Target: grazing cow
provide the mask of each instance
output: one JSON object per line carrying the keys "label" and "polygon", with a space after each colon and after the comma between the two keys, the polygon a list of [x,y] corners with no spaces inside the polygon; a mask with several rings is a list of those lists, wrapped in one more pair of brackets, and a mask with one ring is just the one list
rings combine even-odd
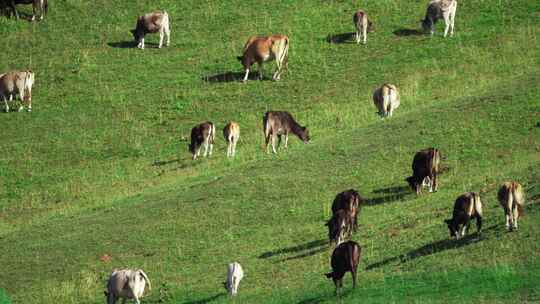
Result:
{"label": "grazing cow", "polygon": [[107,289],[104,293],[107,298],[107,304],[115,304],[118,299],[122,298],[124,304],[126,299],[134,299],[136,304],[140,303],[139,299],[143,296],[146,284],[147,282],[150,290],[151,290],[151,283],[144,271],[140,269],[136,270],[128,269],[123,269],[121,270],[114,270],[110,276],[107,285]]}
{"label": "grazing cow", "polygon": [[380,116],[383,118],[392,116],[394,110],[398,108],[400,104],[400,96],[398,91],[395,85],[389,84],[383,84],[381,87],[376,89],[373,94],[373,99],[374,103],[378,110]]}
{"label": "grazing cow", "polygon": [[339,210],[346,210],[351,217],[352,222],[354,231],[356,231],[358,227],[358,221],[357,219],[359,211],[359,207],[360,203],[364,201],[357,191],[353,189],[349,189],[351,190],[344,191],[338,194],[335,198],[332,205],[332,213],[335,214]]}
{"label": "grazing cow", "polygon": [[518,218],[524,215],[524,195],[522,187],[519,183],[513,181],[509,182],[505,182],[501,187],[498,192],[498,199],[500,204],[503,208],[505,213],[506,219],[506,228],[510,230],[517,229],[518,227]]}
{"label": "grazing cow", "polygon": [[363,44],[366,44],[367,38],[367,33],[372,31],[373,28],[372,23],[368,18],[367,14],[364,11],[360,10],[353,15],[353,22],[356,30],[355,34],[355,38],[358,45],[363,37]]}
{"label": "grazing cow", "polygon": [[[44,19],[44,15],[48,12],[48,0],[0,0],[0,9],[7,9],[8,6],[12,12],[16,17],[17,21],[19,18],[19,14],[16,8],[16,4],[33,4],[33,14],[31,20],[34,21],[36,17],[38,10],[40,14],[40,20]],[[9,16],[11,14],[8,12]]]}
{"label": "grazing cow", "polygon": [[288,59],[289,39],[286,35],[276,34],[277,35],[265,36],[266,37],[254,36],[250,37],[243,48],[243,55],[237,57],[242,64],[245,70],[245,75],[243,81],[247,82],[251,66],[256,62],[258,65],[259,79],[263,80],[263,63],[268,61],[275,60],[277,65],[277,69],[273,75],[273,80],[279,80],[283,66],[288,69]]}
{"label": "grazing cow", "polygon": [[232,156],[234,156],[236,151],[236,145],[239,139],[240,135],[240,128],[238,124],[238,123],[230,121],[223,129],[223,134],[225,139],[228,144],[227,153],[227,157]]}
{"label": "grazing cow", "polygon": [[241,281],[244,275],[243,270],[241,266],[238,262],[233,262],[228,265],[228,269],[226,282],[223,283],[225,288],[228,292],[230,296],[236,296],[238,292],[238,288]]}
{"label": "grazing cow", "polygon": [[469,220],[475,217],[476,221],[477,231],[480,232],[482,224],[482,203],[479,194],[474,192],[470,192],[463,194],[457,198],[454,204],[453,217],[444,221],[446,223],[450,232],[450,236],[458,239],[464,236],[468,230],[470,225]]}
{"label": "grazing cow", "polygon": [[166,11],[155,11],[138,17],[136,27],[135,29],[131,31],[138,48],[144,49],[144,36],[148,33],[154,33],[159,32],[160,36],[160,39],[158,48],[162,48],[164,36],[165,34],[167,37],[166,46],[170,46],[170,39],[169,16]]}
{"label": "grazing cow", "polygon": [[346,272],[351,272],[352,277],[353,281],[353,288],[357,287],[356,286],[356,279],[357,269],[361,256],[361,247],[356,242],[352,241],[348,241],[336,247],[333,252],[331,259],[332,272],[325,274],[326,278],[332,278],[336,287],[336,294],[339,295],[339,288],[343,287],[343,282],[342,280]]}
{"label": "grazing cow", "polygon": [[450,35],[453,36],[454,32],[454,24],[455,14],[457,6],[457,0],[431,0],[428,6],[425,18],[421,21],[424,31],[430,31],[432,36],[435,31],[435,24],[439,19],[443,18],[445,22],[445,26],[444,37],[446,37],[450,27]]}
{"label": "grazing cow", "polygon": [[18,93],[20,98],[21,103],[19,108],[19,112],[24,109],[24,102],[27,102],[27,111],[30,112],[32,111],[32,88],[34,81],[34,73],[29,70],[24,71],[11,71],[0,75],[0,98],[4,101],[5,107],[5,111],[9,113],[9,108],[8,101],[12,101],[16,96]]}
{"label": "grazing cow", "polygon": [[200,155],[201,148],[203,144],[205,149],[204,156],[206,158],[208,154],[212,155],[213,146],[215,138],[215,127],[213,123],[208,121],[195,126],[191,129],[191,142],[189,145],[189,150],[193,155],[193,161]]}
{"label": "grazing cow", "polygon": [[276,138],[279,139],[279,146],[281,143],[281,136],[285,134],[285,150],[288,145],[288,136],[290,132],[298,136],[306,145],[310,140],[308,128],[302,126],[297,123],[289,112],[283,111],[267,111],[263,118],[263,126],[265,137],[267,154],[269,151],[270,139],[271,141],[273,153],[277,153],[276,148]]}
{"label": "grazing cow", "polygon": [[328,228],[328,236],[331,244],[333,243],[337,245],[341,244],[346,238],[350,238],[352,235],[352,231],[354,228],[354,218],[350,211],[345,209],[338,209],[332,216],[325,224]]}
{"label": "grazing cow", "polygon": [[439,170],[439,166],[441,155],[438,149],[434,148],[427,148],[416,153],[414,157],[412,166],[413,172],[413,176],[406,178],[406,180],[411,188],[418,196],[421,192],[422,186],[427,183],[429,186],[429,192],[437,191],[438,186],[438,182],[437,178]]}

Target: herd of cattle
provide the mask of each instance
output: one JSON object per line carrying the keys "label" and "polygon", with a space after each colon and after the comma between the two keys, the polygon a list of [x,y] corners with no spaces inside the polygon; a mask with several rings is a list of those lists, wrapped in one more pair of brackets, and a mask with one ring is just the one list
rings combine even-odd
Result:
{"label": "herd of cattle", "polygon": [[[338,294],[345,272],[352,272],[353,288],[356,284],[356,274],[361,254],[361,247],[354,241],[347,241],[358,228],[358,218],[361,206],[365,201],[356,190],[350,189],[337,194],[332,204],[332,216],[326,223],[330,243],[335,245],[331,260],[332,272],[326,274],[327,278],[332,278]],[[245,74],[243,81],[247,81],[251,67],[254,63],[258,64],[259,77],[263,79],[262,66],[264,62],[276,60],[277,68],[273,75],[273,80],[279,80],[282,70],[288,66],[289,37],[278,34],[265,37],[254,36],[249,38],[243,49],[243,55],[238,57],[244,68]],[[288,146],[288,135],[292,133],[307,144],[310,140],[309,132],[307,128],[298,124],[291,114],[285,111],[267,111],[262,119],[267,154],[271,143],[273,153],[277,153],[276,147],[280,145],[283,135],[285,140],[284,148]],[[109,278],[105,293],[108,304],[114,304],[119,299],[133,299],[138,304],[147,283],[151,287],[149,278],[143,270],[122,269],[113,271]],[[430,193],[437,191],[439,169],[441,154],[437,148],[428,148],[415,153],[412,164],[413,175],[405,179],[416,194],[420,195],[423,187],[428,187]],[[451,219],[445,220],[451,236],[457,239],[464,237],[469,227],[471,219],[476,219],[477,230],[481,232],[482,220],[482,204],[479,193],[468,192],[459,196],[455,201]],[[34,73],[29,70],[24,71],[11,71],[0,75],[0,96],[4,102],[6,112],[9,112],[9,104],[19,95],[20,104],[18,111],[23,110],[26,101],[28,111],[32,111],[32,86],[34,82]],[[136,28],[131,31],[138,48],[144,49],[144,38],[147,33],[160,33],[159,49],[163,44],[164,37],[167,36],[166,46],[170,45],[169,14],[164,11],[156,11],[137,18]],[[518,182],[506,182],[500,187],[497,196],[506,216],[505,226],[510,230],[518,228],[518,218],[523,215],[524,197],[523,188]],[[426,16],[422,22],[422,27],[433,35],[435,22],[442,18],[446,24],[444,36],[453,35],[454,29],[454,20],[457,4],[457,0],[431,0],[428,5]],[[210,120],[192,127],[189,148],[194,161],[200,154],[204,146],[204,157],[212,154],[215,137],[215,126]],[[390,117],[400,104],[400,96],[396,85],[385,83],[373,92],[373,101],[381,118]],[[39,10],[41,20],[48,9],[47,0],[0,0],[0,9],[19,18],[15,4],[33,4],[33,21]],[[352,16],[356,30],[355,39],[357,43],[367,42],[367,33],[371,31],[373,25],[364,11],[358,11]],[[241,265],[235,262],[228,265],[227,278],[223,285],[231,295],[236,295],[240,281],[244,275]],[[240,127],[238,123],[230,121],[223,129],[223,136],[228,144],[227,157],[233,157],[236,152],[236,145],[240,136]]]}

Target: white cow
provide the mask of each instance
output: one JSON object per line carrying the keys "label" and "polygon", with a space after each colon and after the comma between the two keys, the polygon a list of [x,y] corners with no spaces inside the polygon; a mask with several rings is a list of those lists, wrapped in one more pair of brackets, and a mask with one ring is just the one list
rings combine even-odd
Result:
{"label": "white cow", "polygon": [[34,81],[34,73],[29,70],[25,71],[11,71],[4,74],[0,74],[0,99],[4,100],[5,107],[5,111],[9,113],[9,108],[8,101],[12,101],[18,93],[21,101],[21,104],[18,110],[20,111],[24,109],[24,102],[26,101],[28,105],[28,112],[32,112],[32,106],[31,102],[32,96],[32,88]]}
{"label": "white cow", "polygon": [[151,288],[151,283],[144,271],[140,269],[136,270],[128,269],[123,269],[121,270],[114,270],[110,276],[107,285],[107,290],[105,294],[107,298],[107,304],[115,304],[118,299],[122,297],[124,304],[127,299],[133,299],[136,304],[140,304],[140,299],[143,295],[145,288],[147,282],[150,290]]}
{"label": "white cow", "polygon": [[228,265],[227,279],[225,283],[224,281],[224,286],[231,296],[235,296],[238,292],[238,290],[239,284],[242,279],[244,275],[241,265],[237,262],[233,262]]}
{"label": "white cow", "polygon": [[144,36],[148,33],[154,33],[159,32],[160,36],[160,39],[158,48],[161,48],[163,44],[163,41],[165,34],[167,37],[166,47],[170,45],[170,37],[169,16],[166,11],[155,11],[138,17],[136,27],[135,29],[131,31],[138,48],[144,49]]}
{"label": "white cow", "polygon": [[454,32],[454,23],[455,15],[457,7],[457,0],[433,0],[429,3],[425,17],[422,21],[422,26],[425,31],[430,31],[431,35],[433,35],[435,30],[435,24],[439,19],[443,18],[445,22],[445,26],[444,37],[446,37],[449,29],[450,29],[450,35],[453,36]]}

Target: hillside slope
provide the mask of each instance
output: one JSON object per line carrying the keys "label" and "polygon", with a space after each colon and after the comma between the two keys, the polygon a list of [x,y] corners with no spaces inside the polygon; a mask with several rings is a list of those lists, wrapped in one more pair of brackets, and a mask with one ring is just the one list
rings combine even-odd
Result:
{"label": "hillside slope", "polygon": [[[363,247],[358,289],[350,292],[350,276],[345,277],[345,299],[373,303],[533,302],[539,300],[540,246],[540,123],[539,19],[537,2],[524,0],[459,2],[455,38],[441,38],[442,24],[433,38],[414,33],[425,10],[425,1],[379,1],[365,5],[376,26],[365,47],[349,42],[329,44],[328,39],[343,37],[353,30],[351,19],[356,7],[336,1],[208,1],[139,1],[135,4],[100,1],[55,1],[45,21],[34,23],[0,18],[0,33],[6,46],[0,70],[30,68],[36,72],[33,113],[2,113],[0,123],[4,136],[0,149],[0,259],[0,285],[16,303],[102,303],[106,278],[114,267],[142,267],[149,275],[154,287],[143,303],[223,303],[229,301],[221,286],[228,261],[240,261],[246,273],[236,303],[334,303],[333,284],[322,275],[330,269],[325,220],[329,217],[331,201],[339,191],[356,187],[368,201],[361,211],[359,232],[353,236]],[[241,67],[235,58],[249,35],[282,32],[291,38],[289,69],[280,81],[218,82],[241,75]],[[213,158],[192,162],[186,146],[191,126],[210,119],[221,129],[229,119],[238,121],[243,129],[236,160],[226,160],[224,143],[220,136]],[[276,156],[263,153],[262,114],[269,109],[289,111],[312,132],[312,142],[307,146],[292,138],[289,149]],[[484,232],[458,241],[450,240],[443,220],[449,217],[456,196],[467,191],[481,191],[485,210]],[[415,197],[405,185],[414,152],[431,145],[440,148],[446,158],[439,192]],[[166,8],[172,19],[172,46],[158,51],[156,35],[148,37],[145,51],[127,47],[136,15],[157,8]],[[518,232],[506,233],[503,212],[496,200],[497,187],[505,180],[517,180],[525,186],[527,207]],[[380,120],[371,101],[372,90],[387,81],[399,87],[403,102],[392,119]],[[99,260],[105,254],[112,256],[110,263]]]}

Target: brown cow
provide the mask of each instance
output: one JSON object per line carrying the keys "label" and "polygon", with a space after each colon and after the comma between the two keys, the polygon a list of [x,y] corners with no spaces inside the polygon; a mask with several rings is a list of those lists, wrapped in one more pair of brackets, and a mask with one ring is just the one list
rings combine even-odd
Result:
{"label": "brown cow", "polygon": [[337,245],[341,244],[346,239],[350,238],[352,235],[352,231],[354,228],[354,218],[350,211],[345,209],[338,209],[332,216],[325,224],[328,228],[328,236],[331,245],[333,243]]}
{"label": "brown cow", "polygon": [[367,36],[367,32],[371,32],[372,30],[372,23],[373,22],[369,21],[367,14],[362,10],[358,10],[353,16],[353,21],[355,28],[356,32],[355,33],[355,38],[358,45],[363,37],[363,44],[366,44]]}
{"label": "brown cow", "polygon": [[164,36],[166,35],[167,39],[166,46],[170,46],[170,39],[169,16],[166,11],[155,11],[138,17],[135,29],[131,31],[138,48],[144,49],[144,36],[148,33],[155,33],[159,32],[160,36],[160,39],[158,48],[162,48]]}
{"label": "brown cow", "polygon": [[434,148],[428,148],[420,151],[415,154],[412,165],[413,175],[405,179],[413,191],[415,191],[418,196],[421,192],[422,184],[427,183],[429,187],[429,192],[437,191],[438,186],[438,182],[437,178],[439,170],[439,166],[441,155],[438,149]]}
{"label": "brown cow", "polygon": [[277,69],[273,75],[273,80],[279,80],[281,74],[282,68],[288,66],[288,59],[289,39],[286,35],[276,34],[277,35],[265,36],[266,37],[254,36],[250,37],[243,48],[243,55],[237,57],[242,64],[245,70],[244,82],[248,81],[249,72],[252,65],[256,62],[258,65],[259,79],[263,80],[263,63],[275,59],[277,65]]}
{"label": "brown cow", "polygon": [[[33,14],[31,20],[34,21],[37,13],[39,9],[40,15],[40,20],[44,19],[44,15],[48,12],[48,0],[0,0],[0,9],[6,9],[6,7],[10,7],[12,13],[15,15],[17,20],[19,19],[19,14],[16,8],[16,4],[33,4]],[[11,14],[7,11],[8,16]]]}
{"label": "brown cow", "polygon": [[9,113],[9,108],[8,101],[12,101],[18,93],[20,98],[21,102],[20,106],[18,110],[20,111],[24,109],[24,102],[27,102],[28,112],[32,112],[32,88],[34,81],[34,73],[29,70],[25,71],[11,71],[4,74],[0,74],[0,99],[4,101],[5,107],[5,111]]}
{"label": "brown cow", "polygon": [[339,210],[347,210],[352,219],[353,227],[354,231],[357,231],[358,226],[358,222],[357,218],[358,216],[360,203],[364,201],[357,191],[352,189],[341,192],[337,195],[334,200],[332,206],[332,213],[335,214]]}
{"label": "brown cow", "polygon": [[309,143],[310,138],[308,129],[298,124],[289,112],[283,111],[267,111],[263,118],[263,126],[265,137],[267,154],[269,151],[270,138],[271,140],[273,153],[277,153],[276,148],[276,138],[280,139],[278,145],[281,143],[281,136],[285,134],[285,148],[287,148],[288,142],[288,136],[290,132],[298,136],[305,144]]}
{"label": "brown cow", "polygon": [[519,183],[512,181],[508,182],[504,182],[498,192],[498,199],[500,204],[503,208],[505,213],[506,219],[506,228],[510,230],[517,229],[518,227],[518,218],[524,215],[524,195],[522,186]]}
{"label": "brown cow", "polygon": [[236,151],[236,145],[239,139],[240,135],[240,128],[238,124],[238,123],[230,121],[223,129],[223,134],[225,139],[228,144],[227,155],[227,157],[232,156],[234,156]]}
{"label": "brown cow", "polygon": [[336,247],[333,252],[331,259],[332,272],[325,274],[326,278],[332,278],[336,287],[336,294],[339,295],[339,288],[343,287],[343,282],[342,280],[346,272],[351,272],[352,277],[353,281],[353,288],[357,287],[356,286],[356,281],[357,269],[361,256],[361,247],[356,242],[352,241],[348,241]]}
{"label": "brown cow", "polygon": [[469,192],[459,196],[454,203],[453,217],[444,221],[448,226],[450,232],[450,236],[458,239],[464,236],[468,230],[470,225],[469,220],[475,218],[476,220],[477,231],[480,232],[482,224],[482,203],[479,194],[474,192]]}
{"label": "brown cow", "polygon": [[215,138],[215,127],[213,123],[209,121],[207,121],[193,127],[191,131],[191,142],[189,145],[189,150],[193,155],[193,161],[200,155],[200,151],[203,144],[205,149],[204,156],[205,158],[208,154],[212,156],[213,145]]}

